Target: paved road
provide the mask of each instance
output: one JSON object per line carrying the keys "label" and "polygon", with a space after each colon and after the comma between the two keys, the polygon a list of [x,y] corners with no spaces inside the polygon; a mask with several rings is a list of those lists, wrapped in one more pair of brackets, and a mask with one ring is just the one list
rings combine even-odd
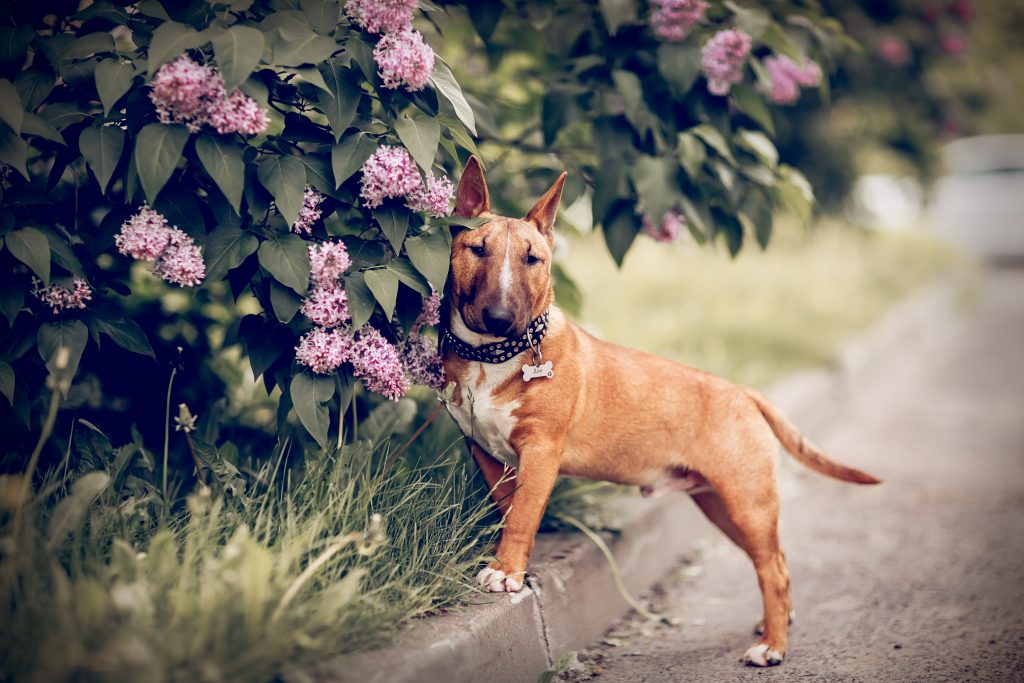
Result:
{"label": "paved road", "polygon": [[631,617],[612,628],[604,641],[579,654],[583,666],[570,677],[603,681],[1024,681],[1024,270],[997,270],[986,275],[977,305],[965,318],[906,339],[903,348],[857,373],[840,415],[812,435],[829,453],[887,479],[883,487],[863,488],[832,482],[784,461],[782,539],[789,558],[797,620],[792,627],[789,656],[783,666],[767,670],[745,669],[737,661],[752,641],[751,626],[759,615],[760,603],[753,572],[745,556],[724,541],[711,545],[696,564],[681,567],[646,600],[680,621],[676,629]]}

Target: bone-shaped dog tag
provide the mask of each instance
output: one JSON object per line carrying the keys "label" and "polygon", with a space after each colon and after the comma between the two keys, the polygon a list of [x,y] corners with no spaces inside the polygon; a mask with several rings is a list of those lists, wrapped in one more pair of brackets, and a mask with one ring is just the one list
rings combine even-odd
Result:
{"label": "bone-shaped dog tag", "polygon": [[523,364],[522,368],[523,374],[523,380],[527,382],[534,378],[549,378],[553,377],[553,364],[550,360],[542,364],[536,365]]}

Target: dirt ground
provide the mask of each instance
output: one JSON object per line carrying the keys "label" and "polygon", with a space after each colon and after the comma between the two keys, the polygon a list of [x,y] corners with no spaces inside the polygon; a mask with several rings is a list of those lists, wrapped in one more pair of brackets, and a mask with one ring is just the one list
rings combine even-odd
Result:
{"label": "dirt ground", "polygon": [[796,620],[791,629],[788,657],[781,667],[761,670],[743,667],[738,660],[754,639],[752,627],[760,615],[760,598],[750,561],[723,538],[706,548],[698,562],[678,567],[644,602],[678,622],[670,627],[632,615],[610,629],[603,640],[578,653],[579,663],[562,678],[613,682],[728,681],[1024,681],[1024,269],[1000,269],[985,274],[976,304],[955,322],[939,323],[904,342],[901,348],[856,374],[830,422],[809,434],[836,459],[867,470],[887,480],[881,487],[858,487],[829,480],[805,470],[785,455],[782,470],[782,540],[790,564]]}

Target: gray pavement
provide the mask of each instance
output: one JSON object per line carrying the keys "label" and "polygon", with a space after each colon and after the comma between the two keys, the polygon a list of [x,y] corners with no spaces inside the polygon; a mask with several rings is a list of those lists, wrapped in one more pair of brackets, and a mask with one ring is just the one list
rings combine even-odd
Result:
{"label": "gray pavement", "polygon": [[763,670],[743,668],[737,661],[753,640],[752,626],[759,616],[760,600],[753,571],[744,555],[723,539],[706,546],[697,561],[680,566],[644,600],[679,621],[675,628],[629,616],[579,655],[581,665],[568,678],[605,681],[1024,681],[1024,270],[994,270],[983,275],[977,302],[961,317],[951,317],[908,336],[893,351],[854,372],[826,419],[812,421],[808,434],[840,461],[868,470],[887,481],[880,487],[857,487],[828,480],[783,457],[782,541],[789,560],[797,619],[792,628],[787,661],[780,667]]}

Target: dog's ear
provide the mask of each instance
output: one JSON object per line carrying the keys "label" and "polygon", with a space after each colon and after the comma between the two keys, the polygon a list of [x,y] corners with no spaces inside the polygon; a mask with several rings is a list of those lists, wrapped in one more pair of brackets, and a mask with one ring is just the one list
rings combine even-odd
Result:
{"label": "dog's ear", "polygon": [[480,163],[475,156],[470,156],[460,180],[456,195],[456,201],[455,214],[467,218],[473,218],[490,211],[489,194]]}
{"label": "dog's ear", "polygon": [[538,200],[528,213],[525,220],[533,222],[539,230],[549,241],[553,241],[553,228],[564,184],[568,173],[563,172],[548,191]]}

